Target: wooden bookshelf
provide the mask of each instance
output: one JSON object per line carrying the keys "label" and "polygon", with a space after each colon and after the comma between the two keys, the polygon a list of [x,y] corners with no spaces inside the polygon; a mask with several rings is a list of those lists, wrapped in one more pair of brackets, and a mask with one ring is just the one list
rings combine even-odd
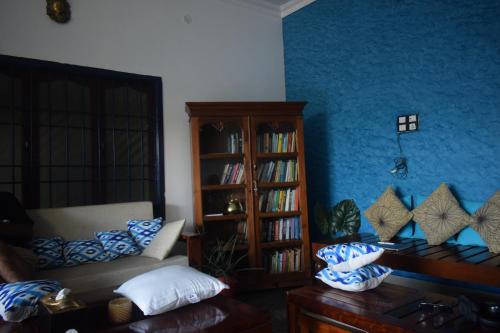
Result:
{"label": "wooden bookshelf", "polygon": [[[216,230],[214,237],[232,236],[226,233],[234,226],[245,222],[247,243],[238,246],[238,251],[245,251],[248,255],[244,272],[255,272],[255,276],[249,275],[242,277],[243,284],[242,289],[254,289],[297,286],[310,283],[311,279],[310,244],[309,240],[302,112],[305,102],[187,102],[186,110],[190,117],[192,142],[194,210],[194,220],[196,228],[205,234],[204,230]],[[213,215],[214,212],[224,212],[224,203],[236,197],[246,209],[241,214],[225,215]],[[279,241],[263,241],[263,226],[273,223],[280,235]],[[269,265],[272,255],[281,255],[280,260],[288,262],[277,267],[277,260],[271,268],[280,272],[271,272]],[[301,239],[293,239],[290,227],[293,218],[293,235]],[[238,178],[238,172],[244,172],[243,178]],[[258,172],[266,170],[265,178]],[[207,244],[215,239],[207,239]]]}

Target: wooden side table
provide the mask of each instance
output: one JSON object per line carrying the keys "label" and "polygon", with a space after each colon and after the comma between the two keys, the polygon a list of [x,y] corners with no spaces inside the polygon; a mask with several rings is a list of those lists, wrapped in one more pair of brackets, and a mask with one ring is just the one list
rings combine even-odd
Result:
{"label": "wooden side table", "polygon": [[[413,289],[386,283],[382,283],[378,288],[359,293],[347,292],[329,287],[323,284],[305,287],[289,291],[287,296],[288,302],[289,333],[311,333],[315,332],[330,333],[359,332],[382,333],[415,332],[421,333],[454,332],[489,332],[480,329],[474,324],[466,321],[459,312],[457,298],[431,293],[423,292]],[[449,306],[449,309],[432,310],[419,308],[421,302],[437,303]]]}

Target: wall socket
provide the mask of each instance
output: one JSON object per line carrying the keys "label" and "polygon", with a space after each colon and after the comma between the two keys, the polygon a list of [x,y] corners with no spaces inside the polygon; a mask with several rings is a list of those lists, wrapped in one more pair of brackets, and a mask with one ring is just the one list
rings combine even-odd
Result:
{"label": "wall socket", "polygon": [[410,132],[417,131],[419,127],[418,119],[418,115],[417,114],[413,114],[411,115],[401,115],[397,117],[397,132],[400,133]]}

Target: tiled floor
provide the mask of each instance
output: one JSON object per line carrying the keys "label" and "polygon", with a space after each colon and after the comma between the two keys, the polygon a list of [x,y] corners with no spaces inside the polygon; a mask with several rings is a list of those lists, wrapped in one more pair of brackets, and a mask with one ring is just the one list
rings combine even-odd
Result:
{"label": "tiled floor", "polygon": [[247,293],[240,295],[237,298],[243,302],[250,304],[256,307],[265,309],[271,312],[272,318],[273,333],[285,333],[288,331],[287,322],[286,297],[286,290],[282,289],[274,289],[270,290]]}

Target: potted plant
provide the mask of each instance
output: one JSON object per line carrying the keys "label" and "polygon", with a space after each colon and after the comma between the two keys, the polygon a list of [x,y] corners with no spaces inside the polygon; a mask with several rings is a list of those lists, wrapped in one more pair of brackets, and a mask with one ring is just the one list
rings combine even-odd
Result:
{"label": "potted plant", "polygon": [[230,286],[231,290],[225,294],[234,295],[236,288],[236,282],[234,275],[237,266],[248,254],[237,254],[237,247],[240,237],[236,234],[226,240],[216,239],[214,244],[208,248],[208,250],[204,255],[204,260],[203,269],[206,273],[215,277]]}
{"label": "potted plant", "polygon": [[341,201],[331,209],[328,211],[318,204],[314,208],[314,215],[316,224],[321,234],[332,238],[336,237],[338,233],[348,236],[352,236],[358,233],[360,226],[360,211],[353,199],[349,199]]}

